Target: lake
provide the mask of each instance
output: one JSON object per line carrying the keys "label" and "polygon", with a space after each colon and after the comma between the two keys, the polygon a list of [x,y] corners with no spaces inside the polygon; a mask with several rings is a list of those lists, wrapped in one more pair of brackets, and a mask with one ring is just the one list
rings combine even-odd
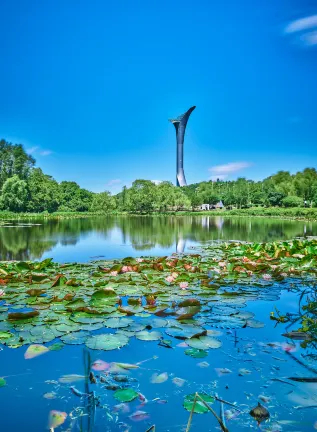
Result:
{"label": "lake", "polygon": [[317,223],[299,221],[264,218],[248,218],[197,216],[167,217],[151,216],[138,217],[132,216],[124,216],[112,217],[103,217],[55,220],[23,221],[11,221],[0,227],[0,260],[14,260],[41,259],[50,257],[59,262],[70,262],[74,261],[83,262],[98,258],[122,258],[126,256],[157,255],[163,255],[175,252],[185,252],[192,246],[214,240],[241,240],[255,242],[289,239],[299,236],[308,236],[317,235]]}
{"label": "lake", "polygon": [[[133,388],[141,395],[130,403],[122,403],[114,398],[114,391],[100,382],[91,386],[96,395],[96,407],[93,413],[85,393],[85,384],[78,376],[85,375],[84,357],[88,355],[80,343],[66,343],[63,348],[28,360],[24,358],[27,347],[9,348],[0,344],[0,376],[6,380],[6,385],[0,388],[0,431],[27,431],[38,432],[47,430],[49,411],[55,410],[67,413],[67,421],[53,429],[58,432],[80,431],[85,432],[145,432],[155,423],[157,432],[185,432],[189,414],[183,407],[184,397],[195,392],[207,392],[236,405],[239,411],[224,403],[224,408],[227,427],[230,432],[241,432],[253,430],[270,431],[310,432],[316,429],[317,383],[290,382],[287,377],[307,375],[306,363],[313,369],[317,354],[310,348],[302,348],[299,341],[287,342],[283,335],[288,327],[270,320],[270,312],[277,310],[297,313],[301,296],[291,282],[252,289],[238,299],[229,297],[212,307],[213,313],[224,318],[217,323],[210,322],[202,315],[199,322],[221,341],[222,347],[210,350],[205,358],[197,358],[185,354],[184,340],[170,337],[170,318],[168,314],[149,327],[164,333],[164,339],[170,339],[172,347],[154,341],[145,341],[132,337],[129,344],[120,349],[105,351],[88,350],[93,359],[115,364],[120,363],[139,364],[139,368],[115,371],[111,376],[116,386]],[[0,227],[0,251],[2,260],[40,260],[51,257],[58,262],[82,262],[154,255],[161,256],[193,251],[212,240],[242,240],[259,242],[317,235],[317,223],[256,218],[230,218],[202,216],[168,217],[139,217],[125,216],[64,220],[16,221]],[[209,413],[194,415],[190,431],[205,432],[220,430],[215,418]],[[270,411],[270,421],[260,425],[260,429],[248,413],[259,401]],[[35,326],[27,323],[22,325],[21,335],[44,338],[46,323]],[[8,328],[5,320],[6,302],[0,300],[0,333]],[[241,326],[229,325],[231,317],[248,317],[252,325]],[[142,312],[132,317],[135,327],[153,319]],[[92,333],[97,335],[105,332],[96,319]],[[24,299],[17,296],[15,310],[24,303]],[[219,404],[214,403],[213,407],[220,416]],[[57,339],[49,341],[48,346],[56,343]],[[44,305],[40,313],[46,314]]]}

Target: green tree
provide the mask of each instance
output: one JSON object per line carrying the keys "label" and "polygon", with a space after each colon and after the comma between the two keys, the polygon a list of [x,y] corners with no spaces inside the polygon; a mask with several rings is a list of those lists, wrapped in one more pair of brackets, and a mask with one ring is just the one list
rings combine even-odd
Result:
{"label": "green tree", "polygon": [[90,210],[94,212],[100,212],[107,213],[115,209],[116,207],[116,201],[114,197],[107,191],[103,192],[94,194],[91,205]]}
{"label": "green tree", "polygon": [[64,181],[59,184],[60,196],[60,205],[59,210],[66,211],[76,212],[81,212],[88,211],[92,205],[93,197],[93,193],[85,189],[81,189],[79,185],[75,182]]}
{"label": "green tree", "polygon": [[129,210],[131,211],[145,213],[152,212],[155,207],[155,184],[148,180],[135,180],[132,185],[132,186],[129,190]]}
{"label": "green tree", "polygon": [[35,162],[34,158],[26,153],[21,144],[13,144],[1,139],[0,142],[0,189],[7,179],[16,175],[21,179],[26,180],[29,174],[32,167],[34,166]]}
{"label": "green tree", "polygon": [[1,208],[7,210],[15,212],[25,211],[26,207],[28,198],[28,193],[27,184],[25,180],[21,180],[16,174],[12,177],[7,179],[2,187],[2,192],[0,202]]}
{"label": "green tree", "polygon": [[28,211],[35,212],[42,212],[44,211],[53,212],[57,210],[59,206],[60,200],[60,195],[59,186],[57,182],[50,176],[44,174],[40,168],[34,168],[31,172],[28,178],[28,187],[30,195],[30,199],[28,205]]}

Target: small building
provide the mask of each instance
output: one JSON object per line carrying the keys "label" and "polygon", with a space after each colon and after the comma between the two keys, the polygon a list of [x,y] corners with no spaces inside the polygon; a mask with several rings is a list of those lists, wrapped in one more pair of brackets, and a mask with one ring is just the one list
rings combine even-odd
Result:
{"label": "small building", "polygon": [[218,203],[214,205],[208,204],[203,204],[200,206],[200,210],[221,210],[225,208],[223,203],[224,202],[220,201]]}

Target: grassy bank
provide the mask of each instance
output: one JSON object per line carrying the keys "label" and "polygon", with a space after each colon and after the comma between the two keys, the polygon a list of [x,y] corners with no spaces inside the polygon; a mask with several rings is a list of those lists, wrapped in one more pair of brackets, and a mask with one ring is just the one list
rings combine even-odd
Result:
{"label": "grassy bank", "polygon": [[94,212],[60,212],[50,213],[46,212],[40,213],[17,213],[6,211],[0,211],[0,220],[16,220],[39,219],[60,219],[83,218],[95,216],[115,215],[126,216],[130,215],[137,216],[224,216],[228,217],[232,216],[239,217],[268,217],[289,219],[302,220],[317,221],[317,208],[286,208],[274,207],[266,208],[256,207],[254,208],[243,209],[225,210],[197,211],[186,211],[156,212],[145,214],[138,213],[118,212],[115,211],[110,213]]}
{"label": "grassy bank", "polygon": [[0,221],[13,220],[19,220],[42,219],[65,219],[80,218],[84,218],[94,216],[100,216],[105,215],[105,213],[91,212],[58,212],[50,213],[46,212],[38,213],[17,213],[6,211],[0,211]]}
{"label": "grassy bank", "polygon": [[280,207],[262,208],[256,207],[256,208],[225,210],[197,211],[185,211],[169,214],[174,214],[180,216],[184,215],[223,216],[253,217],[269,217],[290,219],[303,220],[317,220],[317,208],[278,208]]}

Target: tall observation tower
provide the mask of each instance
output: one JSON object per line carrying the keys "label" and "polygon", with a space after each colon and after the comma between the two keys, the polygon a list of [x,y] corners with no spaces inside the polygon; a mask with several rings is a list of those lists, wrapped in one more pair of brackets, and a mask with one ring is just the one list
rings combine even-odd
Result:
{"label": "tall observation tower", "polygon": [[186,126],[190,115],[197,106],[192,106],[189,110],[175,119],[170,119],[169,121],[174,124],[176,131],[177,150],[176,171],[176,186],[187,186],[183,165],[183,152],[184,138]]}

